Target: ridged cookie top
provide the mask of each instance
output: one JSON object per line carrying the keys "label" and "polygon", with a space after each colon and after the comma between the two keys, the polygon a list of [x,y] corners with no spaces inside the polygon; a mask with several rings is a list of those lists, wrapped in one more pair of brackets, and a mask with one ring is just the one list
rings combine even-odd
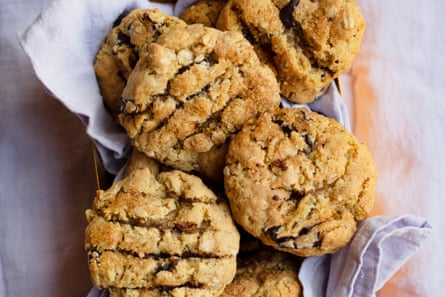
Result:
{"label": "ridged cookie top", "polygon": [[98,191],[92,209],[87,211],[88,226],[86,230],[86,247],[89,257],[89,268],[96,287],[109,288],[117,295],[125,296],[125,291],[136,293],[150,292],[151,296],[175,296],[172,292],[185,291],[195,292],[191,296],[213,296],[214,292],[219,292],[231,281],[235,273],[236,257],[239,247],[239,235],[233,222],[227,205],[222,201],[196,177],[177,171],[162,172],[156,176],[148,168],[133,170],[129,175],[106,191]]}
{"label": "ridged cookie top", "polygon": [[221,146],[236,133],[249,118],[278,106],[280,101],[278,84],[271,70],[260,63],[252,47],[246,39],[238,32],[224,32],[199,25],[190,25],[186,28],[173,30],[161,35],[156,42],[147,46],[147,54],[141,57],[130,77],[123,93],[123,113],[120,120],[137,149],[165,164],[185,171],[200,170],[199,160],[201,156]]}
{"label": "ridged cookie top", "polygon": [[359,48],[365,25],[360,9],[355,0],[302,0],[298,1],[282,0],[229,0],[221,12],[216,23],[216,27],[223,30],[232,30],[242,32],[256,48],[260,56],[273,61],[280,84],[281,92],[291,101],[298,103],[306,103],[314,101],[325,89],[333,79],[350,68]]}
{"label": "ridged cookie top", "polygon": [[226,3],[226,0],[198,0],[183,11],[179,17],[187,23],[190,24],[202,24],[209,27],[215,27],[217,20],[219,16],[220,12]]}
{"label": "ridged cookie top", "polygon": [[156,41],[161,34],[178,27],[182,27],[186,26],[185,22],[175,17],[166,14],[157,9],[136,9],[131,11],[121,19],[116,21],[116,25],[107,36],[98,53],[94,64],[94,68],[105,104],[116,119],[120,112],[121,104],[120,99],[128,77],[139,59],[139,53],[144,50],[149,43]]}
{"label": "ridged cookie top", "polygon": [[243,129],[230,143],[224,174],[225,188],[235,220],[250,233],[275,248],[301,256],[317,255],[334,252],[345,245],[356,231],[356,222],[367,218],[373,206],[376,181],[376,172],[371,155],[364,145],[360,144],[355,137],[335,121],[301,107],[300,109],[278,109],[274,112],[261,115],[257,120],[245,125]]}

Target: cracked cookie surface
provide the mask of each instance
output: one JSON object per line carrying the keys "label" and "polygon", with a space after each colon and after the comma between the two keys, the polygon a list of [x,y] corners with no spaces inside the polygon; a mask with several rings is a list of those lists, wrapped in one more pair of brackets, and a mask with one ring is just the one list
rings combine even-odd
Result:
{"label": "cracked cookie surface", "polygon": [[143,51],[148,44],[156,40],[163,33],[178,27],[182,27],[186,26],[185,22],[164,13],[157,9],[135,9],[116,21],[114,28],[107,36],[96,56],[94,68],[104,102],[111,114],[116,118],[120,111],[121,103],[120,101],[122,92],[126,84],[129,75],[138,61],[140,52]]}
{"label": "cracked cookie surface", "polygon": [[[157,41],[147,46],[147,54],[140,58],[134,70],[130,75],[122,97],[123,106],[120,121],[130,137],[135,148],[162,163],[177,169],[202,173],[207,168],[206,164],[223,164],[226,143],[237,132],[248,119],[260,113],[277,107],[280,102],[279,88],[274,73],[260,63],[250,43],[239,32],[225,32],[195,24],[182,29],[178,28],[161,35]],[[222,167],[217,169],[218,175],[222,177]]]}
{"label": "cracked cookie surface", "polygon": [[335,252],[346,244],[355,232],[357,222],[367,218],[373,206],[376,181],[376,172],[371,155],[367,148],[358,142],[355,137],[334,120],[303,108],[296,109],[278,109],[272,113],[266,113],[245,125],[240,133],[231,141],[227,155],[224,177],[225,189],[235,220],[247,231],[267,245],[300,256],[318,255]]}
{"label": "cracked cookie surface", "polygon": [[289,254],[270,249],[263,249],[244,257],[238,259],[236,276],[232,282],[228,285],[220,296],[223,297],[258,297],[281,296],[287,296],[298,297],[302,296],[302,289],[298,277],[299,268],[301,260]]}
{"label": "cracked cookie surface", "polygon": [[199,0],[184,10],[179,17],[187,23],[190,24],[202,24],[209,27],[215,27],[217,20],[222,9],[227,1],[225,0]]}
{"label": "cracked cookie surface", "polygon": [[[115,183],[106,191],[98,191],[91,209],[86,212],[88,223],[86,234],[85,247],[88,252],[90,273],[96,287],[110,289],[111,296],[216,296],[234,277],[236,266],[236,258],[239,248],[239,234],[234,224],[227,204],[204,185],[199,178],[179,171],[162,172],[157,175],[153,174],[149,168],[136,169],[123,179]],[[181,295],[184,291],[189,295]]]}
{"label": "cracked cookie surface", "polygon": [[216,27],[222,30],[232,30],[242,32],[251,43],[255,45],[259,56],[266,60],[271,60],[277,74],[282,94],[287,97],[290,101],[298,103],[308,103],[314,101],[326,88],[332,80],[350,68],[359,48],[364,30],[365,24],[361,11],[355,0],[263,0],[252,1],[246,0],[229,0],[227,4],[222,10],[217,20]]}

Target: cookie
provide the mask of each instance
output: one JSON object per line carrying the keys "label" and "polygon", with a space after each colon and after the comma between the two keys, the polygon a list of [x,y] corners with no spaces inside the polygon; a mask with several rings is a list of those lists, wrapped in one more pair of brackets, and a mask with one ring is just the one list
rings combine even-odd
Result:
{"label": "cookie", "polygon": [[204,294],[202,290],[198,288],[184,287],[179,288],[175,288],[170,290],[160,289],[148,290],[150,289],[117,289],[115,288],[109,289],[109,297],[156,297],[160,296],[165,297],[207,297],[211,296],[213,297],[220,296],[221,290],[218,291],[214,290],[206,290]]}
{"label": "cookie", "polygon": [[357,222],[367,218],[373,206],[376,183],[376,172],[371,154],[365,146],[357,141],[355,137],[334,120],[303,108],[293,109],[282,108],[262,115],[245,125],[242,130],[230,143],[224,170],[224,183],[234,219],[247,231],[265,244],[280,250],[300,256],[320,255],[334,252],[346,245],[356,231]]}
{"label": "cookie", "polygon": [[128,160],[123,172],[123,176],[127,176],[129,175],[134,171],[141,169],[148,168],[151,172],[153,175],[157,175],[162,169],[160,164],[155,160],[146,156],[145,154],[140,152],[135,149],[132,149]]}
{"label": "cookie", "polygon": [[228,1],[222,0],[199,0],[184,10],[179,17],[187,23],[190,24],[202,24],[209,27],[215,27],[220,12],[226,3]]}
{"label": "cookie", "polygon": [[278,77],[282,94],[291,101],[297,103],[309,103],[313,101],[325,90],[332,80],[350,68],[359,49],[365,26],[365,22],[360,9],[355,0],[302,0],[298,1],[290,0],[229,0],[227,4],[222,10],[217,20],[216,27],[223,30],[233,30],[241,32],[256,46],[260,56],[267,57],[272,60]]}
{"label": "cookie", "polygon": [[218,197],[195,176],[178,171],[168,171],[154,175],[149,168],[143,168],[132,172],[122,180],[115,183],[106,191],[98,191],[91,209],[86,212],[87,222],[85,246],[88,253],[90,274],[96,287],[110,289],[112,296],[217,296],[233,278],[236,270],[236,258],[239,248],[239,234],[234,224],[228,207],[224,200]]}
{"label": "cookie", "polygon": [[[192,5],[184,10],[184,11],[180,16],[186,23],[191,24],[202,24],[206,26],[213,27],[217,27],[217,23],[221,12],[228,2],[225,0],[199,0]],[[261,62],[271,69],[276,76],[276,69],[272,61],[272,53],[265,50],[261,45],[250,38],[251,43],[257,55]],[[225,26],[221,26],[221,29],[226,30],[228,29]],[[237,31],[241,31],[244,33],[248,32],[246,30],[242,31],[241,29]],[[243,34],[247,37],[251,37],[249,34]],[[235,28],[230,28],[231,30],[235,31]]]}
{"label": "cookie", "polygon": [[106,38],[98,52],[94,64],[94,69],[105,105],[115,118],[119,114],[121,105],[120,101],[121,95],[129,75],[138,61],[140,53],[150,43],[154,41],[163,33],[178,27],[183,27],[187,24],[177,18],[168,15],[157,9],[136,9],[131,11],[121,19],[116,21],[115,26]]}
{"label": "cookie", "polygon": [[[279,88],[274,74],[259,61],[250,43],[239,32],[224,32],[195,23],[183,29],[178,28],[161,35],[157,41],[147,46],[147,54],[141,57],[130,75],[122,96],[123,107],[119,122],[126,130],[135,148],[164,164],[183,171],[202,173],[202,164],[223,164],[226,142],[237,133],[248,119],[258,114],[279,106],[280,101]],[[216,175],[222,177],[222,168],[215,168]]]}
{"label": "cookie", "polygon": [[265,249],[250,255],[247,258],[238,258],[237,271],[234,280],[228,285],[220,296],[223,297],[258,297],[281,296],[286,296],[299,297],[303,296],[301,285],[298,278],[298,273],[300,264],[300,260],[289,254],[276,251],[269,249]]}

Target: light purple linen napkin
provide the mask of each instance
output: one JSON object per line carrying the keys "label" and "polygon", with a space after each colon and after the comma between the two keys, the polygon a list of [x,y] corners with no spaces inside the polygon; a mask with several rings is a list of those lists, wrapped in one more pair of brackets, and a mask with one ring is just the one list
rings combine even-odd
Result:
{"label": "light purple linen napkin", "polygon": [[419,248],[421,244],[431,232],[431,227],[425,219],[409,215],[397,217],[377,216],[366,220],[360,223],[357,232],[347,246],[335,254],[318,257],[311,257],[303,261],[299,276],[303,286],[305,297],[317,297],[321,296],[334,297],[373,296],[389,279]]}
{"label": "light purple linen napkin", "polygon": [[93,68],[93,63],[99,47],[112,27],[113,22],[122,13],[136,7],[159,8],[168,13],[174,13],[171,5],[155,3],[142,0],[83,0],[79,1],[71,0],[56,0],[44,11],[37,18],[25,31],[18,33],[19,42],[30,59],[35,72],[49,93],[62,102],[69,110],[78,115],[85,125],[88,135],[93,139],[107,170],[113,174],[117,173],[123,163],[122,159],[126,153],[129,143],[128,137],[117,127],[112,118],[105,110]]}
{"label": "light purple linen napkin", "polygon": [[87,296],[88,297],[108,297],[109,295],[107,290],[101,290],[97,288],[93,288],[89,293]]}
{"label": "light purple linen napkin", "polygon": [[[155,4],[141,0],[57,0],[31,24],[26,31],[19,33],[19,41],[32,62],[36,74],[50,93],[70,110],[81,118],[89,135],[94,141],[98,148],[107,170],[112,173],[117,173],[121,167],[128,143],[128,139],[122,131],[116,127],[109,115],[105,112],[92,65],[97,51],[116,18],[125,10],[138,7],[157,7],[165,12],[178,14],[193,1],[189,0],[179,0],[175,7],[163,4]],[[431,228],[424,219],[408,215],[396,218],[376,217],[362,222],[355,236],[348,246],[332,256],[310,257],[304,261],[299,276],[304,288],[304,297],[359,296],[374,296],[376,291],[410,258],[430,232]],[[322,96],[307,107],[335,119],[350,130],[348,113],[336,87],[333,83]],[[94,288],[87,297],[107,297],[107,292]],[[283,99],[282,105],[286,107],[301,106],[292,104]]]}

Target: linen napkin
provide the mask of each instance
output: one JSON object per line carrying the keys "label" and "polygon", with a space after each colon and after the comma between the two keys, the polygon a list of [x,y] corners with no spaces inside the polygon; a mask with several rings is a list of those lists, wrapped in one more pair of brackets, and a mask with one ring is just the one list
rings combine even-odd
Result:
{"label": "linen napkin", "polygon": [[[49,92],[82,120],[88,134],[96,145],[106,168],[111,173],[116,174],[122,166],[129,143],[128,137],[115,124],[105,110],[96,80],[93,67],[94,58],[100,45],[111,28],[114,21],[122,13],[136,7],[152,8],[157,7],[167,13],[178,14],[193,1],[187,0],[179,0],[175,6],[138,0],[56,0],[48,9],[41,13],[33,23],[23,32],[19,33],[19,41],[31,61],[37,76]],[[342,296],[374,296],[376,291],[414,254],[432,229],[424,219],[411,216],[402,216],[397,218],[377,217],[365,220],[348,246],[332,256],[310,257],[304,261],[299,276],[303,285],[305,297]],[[323,96],[307,107],[336,119],[350,130],[348,112],[335,85],[331,84]],[[94,288],[87,297],[105,297],[107,293]],[[282,105],[289,107],[296,106],[283,99]]]}
{"label": "linen napkin", "polygon": [[110,30],[115,19],[124,12],[137,7],[158,8],[167,13],[173,13],[172,6],[167,4],[153,3],[141,0],[100,0],[86,1],[58,0],[53,2],[51,6],[40,14],[34,22],[25,31],[18,34],[19,41],[31,61],[37,76],[52,95],[63,103],[69,110],[78,115],[85,125],[87,133],[94,141],[104,163],[105,168],[111,173],[116,174],[122,165],[129,142],[128,137],[117,127],[112,118],[106,111],[103,104],[93,67],[95,56],[101,44]]}
{"label": "linen napkin", "polygon": [[335,254],[308,258],[303,261],[299,275],[300,280],[303,286],[303,296],[308,297],[316,297],[320,296],[333,297],[375,296],[377,292],[389,279],[418,249],[423,240],[431,233],[431,227],[425,219],[410,215],[398,216],[400,217],[377,216],[361,222],[356,233],[348,245]]}

